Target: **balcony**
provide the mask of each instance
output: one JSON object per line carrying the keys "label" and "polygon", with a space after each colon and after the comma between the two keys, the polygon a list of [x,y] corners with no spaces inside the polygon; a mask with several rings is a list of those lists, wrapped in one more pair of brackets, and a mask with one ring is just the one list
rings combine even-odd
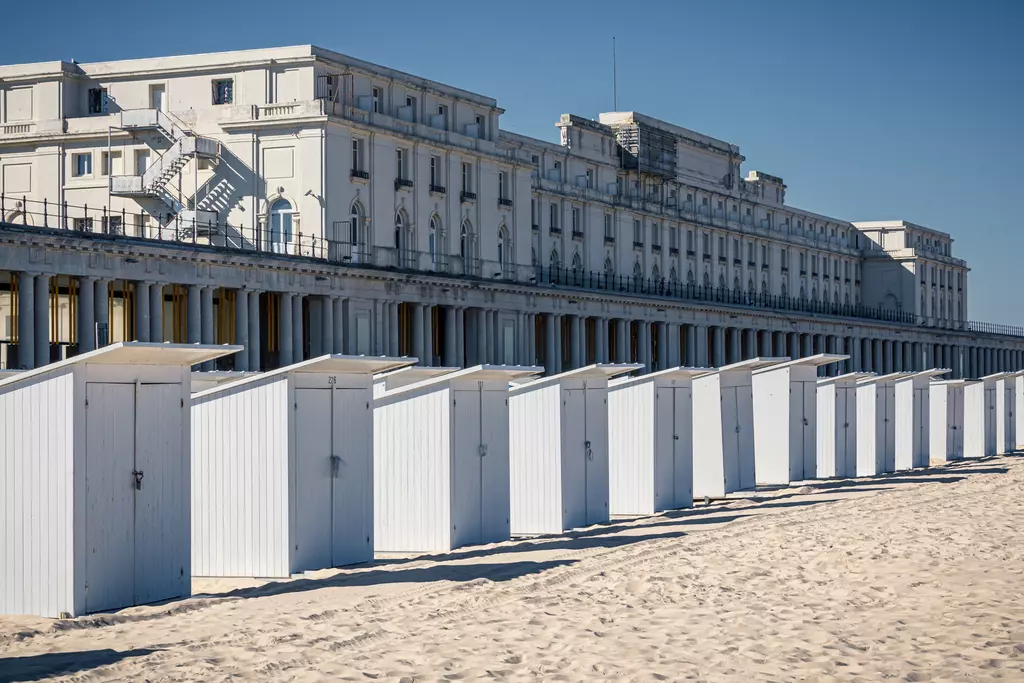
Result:
{"label": "balcony", "polygon": [[736,266],[741,266],[743,261],[739,258],[734,258],[732,263]]}
{"label": "balcony", "polygon": [[718,258],[718,262],[723,264],[727,263],[727,257],[723,256],[719,256]]}
{"label": "balcony", "polygon": [[350,178],[355,179],[369,180],[370,176],[369,172],[365,171],[357,170],[352,170],[350,173]]}
{"label": "balcony", "polygon": [[553,235],[561,235],[562,231],[560,227],[552,225],[549,229],[549,233]]}
{"label": "balcony", "polygon": [[652,253],[661,253],[662,249],[661,245],[659,244],[652,244],[651,249]]}
{"label": "balcony", "polygon": [[801,277],[805,277],[807,274],[807,273],[806,269],[801,269],[799,272],[799,273]]}
{"label": "balcony", "polygon": [[781,268],[781,272],[784,273],[784,274],[789,272],[789,270],[787,266],[782,266]]}
{"label": "balcony", "polygon": [[695,251],[689,248],[686,252],[687,257],[695,257]]}
{"label": "balcony", "polygon": [[814,277],[818,277],[818,272],[813,270],[811,276]]}
{"label": "balcony", "polygon": [[679,248],[677,247],[670,247],[669,250],[670,255],[677,256],[678,256],[679,252]]}
{"label": "balcony", "polygon": [[477,199],[476,193],[464,190],[460,193],[460,201],[463,203],[474,201]]}
{"label": "balcony", "polygon": [[756,267],[756,263],[752,260],[748,260],[747,265],[748,267],[752,268]]}
{"label": "balcony", "polygon": [[615,237],[610,235],[605,235],[604,238],[604,244],[607,245],[614,245],[615,243]]}
{"label": "balcony", "polygon": [[394,185],[396,191],[397,191],[403,188],[412,188],[414,184],[412,180],[400,178],[396,178]]}
{"label": "balcony", "polygon": [[702,256],[702,260],[706,262],[710,262],[711,260],[711,255],[705,252]]}
{"label": "balcony", "polygon": [[634,240],[633,244],[633,248],[636,249],[642,250],[644,246],[644,244],[642,241],[638,241]]}
{"label": "balcony", "polygon": [[574,229],[572,232],[572,239],[577,240],[583,240],[584,238],[584,234],[582,231]]}
{"label": "balcony", "polygon": [[761,269],[763,271],[768,271],[769,269],[769,264],[762,264]]}
{"label": "balcony", "polygon": [[506,198],[499,198],[498,203],[499,207],[513,207],[513,200]]}
{"label": "balcony", "polygon": [[540,227],[538,224],[534,223],[533,225],[532,223],[532,231],[535,232],[539,232]]}
{"label": "balcony", "polygon": [[429,192],[433,194],[446,195],[446,187],[438,185],[431,184],[429,187]]}

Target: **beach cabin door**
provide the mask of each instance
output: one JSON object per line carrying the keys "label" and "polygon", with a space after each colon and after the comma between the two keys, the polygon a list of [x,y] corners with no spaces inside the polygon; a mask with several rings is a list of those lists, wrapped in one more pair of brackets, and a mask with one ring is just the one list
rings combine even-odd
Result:
{"label": "beach cabin door", "polygon": [[507,452],[508,431],[494,420],[488,420],[487,415],[501,415],[505,405],[496,406],[495,402],[506,403],[507,391],[485,390],[481,385],[476,389],[462,389],[454,391],[455,402],[454,437],[454,464],[453,517],[455,545],[480,544],[499,538],[507,537],[509,523],[508,514],[508,468],[501,454]]}
{"label": "beach cabin door", "polygon": [[366,431],[357,421],[369,419],[365,393],[358,390],[326,388],[296,388],[295,393],[295,443],[294,466],[295,489],[293,500],[295,519],[293,530],[294,572],[343,565],[353,553],[353,546],[369,543],[364,530],[372,526],[367,515],[367,497],[372,494],[368,469],[371,465]]}
{"label": "beach cabin door", "polygon": [[192,581],[182,565],[174,560],[187,537],[180,529],[186,518],[173,513],[185,509],[185,458],[182,443],[183,410],[180,384],[88,383],[87,388],[86,500],[85,505],[89,512],[86,531],[87,552],[85,572],[85,612],[102,611],[151,602],[182,594],[180,584]]}
{"label": "beach cabin door", "polygon": [[947,453],[944,455],[948,458],[958,458],[963,456],[963,438],[962,419],[958,420],[957,416],[962,416],[964,412],[963,404],[964,398],[964,392],[950,387],[947,391],[947,415],[946,419],[947,431]]}
{"label": "beach cabin door", "polygon": [[673,509],[692,505],[692,471],[693,467],[690,447],[691,439],[689,414],[691,398],[689,389],[678,387],[661,387],[656,390],[656,422],[658,426],[655,443],[655,458],[657,465],[655,486],[656,492],[656,510]]}
{"label": "beach cabin door", "polygon": [[791,460],[790,481],[798,481],[812,475],[816,470],[816,438],[815,434],[816,406],[816,395],[817,387],[815,382],[793,382],[791,390],[794,394],[791,398],[791,405],[798,411],[799,429],[799,438],[798,451],[800,455],[795,462]]}

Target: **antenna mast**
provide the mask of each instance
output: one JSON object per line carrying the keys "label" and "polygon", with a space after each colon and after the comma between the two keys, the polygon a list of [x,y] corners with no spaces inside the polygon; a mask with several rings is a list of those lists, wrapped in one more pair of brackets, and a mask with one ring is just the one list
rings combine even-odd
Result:
{"label": "antenna mast", "polygon": [[618,111],[617,100],[617,71],[616,48],[616,40],[614,35],[612,39],[613,55],[613,111]]}

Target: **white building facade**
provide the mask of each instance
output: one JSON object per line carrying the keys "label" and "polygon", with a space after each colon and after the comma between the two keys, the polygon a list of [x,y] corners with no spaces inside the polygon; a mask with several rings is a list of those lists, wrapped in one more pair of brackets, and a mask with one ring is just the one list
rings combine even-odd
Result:
{"label": "white building facade", "polygon": [[311,46],[89,64],[62,62],[0,67],[0,367],[32,367],[120,339],[240,343],[247,349],[221,367],[239,370],[269,369],[330,352],[416,355],[427,364],[538,363],[555,373],[597,362],[641,362],[651,370],[684,364],[718,366],[761,355],[800,357],[826,352],[850,355],[840,370],[898,371],[942,366],[968,378],[1024,366],[1024,330],[967,322],[967,265],[952,256],[950,235],[902,221],[851,223],[790,207],[783,179],[756,170],[743,174],[739,147],[632,111],[601,114],[597,121],[566,114],[559,119],[560,145],[500,130],[501,107],[490,98]]}

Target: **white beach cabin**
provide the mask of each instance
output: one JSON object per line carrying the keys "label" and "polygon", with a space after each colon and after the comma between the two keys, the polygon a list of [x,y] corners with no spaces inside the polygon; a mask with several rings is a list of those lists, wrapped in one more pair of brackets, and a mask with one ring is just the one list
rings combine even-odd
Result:
{"label": "white beach cabin", "polygon": [[857,430],[857,468],[856,477],[871,476],[895,471],[895,381],[903,373],[892,373],[887,375],[866,377],[857,383]]}
{"label": "white beach cabin", "polygon": [[609,510],[612,515],[640,515],[688,507],[693,505],[692,418],[692,378],[709,373],[710,369],[676,367],[637,377],[616,378],[609,382],[608,399],[609,427]]}
{"label": "white beach cabin", "polygon": [[926,371],[901,373],[895,380],[895,408],[896,430],[895,471],[904,471],[928,466],[930,461],[930,385],[934,379],[950,372],[950,369],[931,369]]}
{"label": "white beach cabin", "polygon": [[755,449],[755,484],[778,485],[817,477],[817,442],[816,437],[818,368],[848,359],[847,355],[817,354],[804,358],[791,360],[754,371],[752,378]]}
{"label": "white beach cabin", "polygon": [[597,364],[519,384],[510,391],[511,484],[511,531],[513,535],[560,533],[568,529],[590,525],[609,520],[609,437],[608,386],[611,379],[643,368],[641,364]]}
{"label": "white beach cabin", "polygon": [[694,478],[693,493],[695,498],[720,498],[729,493],[753,488],[755,484],[755,457],[752,376],[753,371],[790,361],[788,357],[759,357],[724,366],[693,380],[693,446]]}
{"label": "white beach cabin", "polygon": [[242,347],[128,342],[119,343],[0,380],[0,550],[0,613],[34,614],[48,617],[73,616],[186,596],[191,592],[189,537],[189,496],[190,367],[238,351]]}
{"label": "white beach cabin", "polygon": [[374,397],[381,395],[386,391],[394,389],[455,372],[462,368],[441,366],[437,367],[428,367],[415,365],[380,374],[374,377]]}
{"label": "white beach cabin", "polygon": [[222,384],[236,381],[259,374],[258,372],[240,371],[195,371],[191,373],[191,390],[193,394],[198,393]]}
{"label": "white beach cabin", "polygon": [[1014,384],[1014,397],[1015,415],[1014,426],[1015,444],[1016,450],[1024,450],[1024,372],[1018,372]]}
{"label": "white beach cabin", "polygon": [[998,454],[1012,453],[1016,448],[1016,388],[1017,380],[1021,373],[1017,372],[1005,372],[996,382],[996,450]]}
{"label": "white beach cabin", "polygon": [[499,542],[510,538],[509,407],[509,381],[542,374],[542,367],[479,365],[385,391],[374,399],[374,420],[377,437],[374,447],[374,527],[377,552],[445,552],[461,546]]}
{"label": "white beach cabin", "polygon": [[959,460],[964,457],[965,439],[964,427],[965,421],[965,387],[975,383],[968,380],[936,380],[931,383],[930,392],[930,461],[943,463]]}
{"label": "white beach cabin", "polygon": [[978,382],[965,388],[965,457],[973,457],[992,456],[997,454],[999,443],[997,434],[1000,423],[999,413],[1004,403],[999,398],[998,381],[1004,373],[996,373],[981,378]]}
{"label": "white beach cabin", "polygon": [[414,363],[417,359],[336,355],[325,355],[209,389],[193,396],[192,469],[192,560],[194,576],[285,577],[302,572],[373,560],[373,374]]}
{"label": "white beach cabin", "polygon": [[857,383],[871,374],[855,372],[832,377],[820,378],[817,383],[817,423],[816,427],[817,457],[816,476],[820,478],[845,478],[857,476]]}

